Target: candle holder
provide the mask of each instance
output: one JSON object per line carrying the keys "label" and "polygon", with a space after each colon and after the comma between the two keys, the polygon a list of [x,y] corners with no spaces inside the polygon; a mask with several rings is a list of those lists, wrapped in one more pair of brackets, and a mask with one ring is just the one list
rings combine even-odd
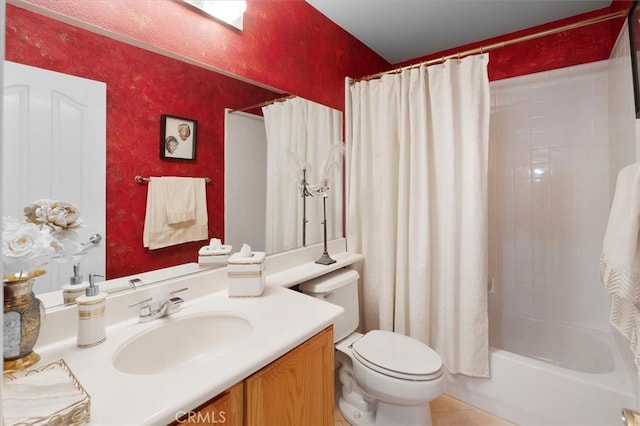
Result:
{"label": "candle holder", "polygon": [[322,223],[324,228],[323,232],[324,240],[324,249],[323,253],[319,259],[315,261],[315,263],[325,265],[329,265],[337,262],[328,254],[327,243],[327,225],[326,204],[326,200],[329,196],[325,193],[323,196],[323,221]]}
{"label": "candle holder", "polygon": [[308,183],[306,179],[306,175],[307,169],[305,168],[302,170],[303,174],[303,178],[300,187],[301,188],[302,206],[303,215],[302,220],[302,246],[306,248],[306,226],[308,222],[306,215],[306,197],[311,196],[311,194],[308,189]]}
{"label": "candle holder", "polygon": [[329,182],[329,178],[333,169],[340,166],[340,162],[344,149],[343,142],[335,142],[330,148],[320,174],[320,179],[318,183],[314,185],[310,185],[307,180],[307,171],[306,167],[302,169],[302,180],[300,185],[301,193],[303,200],[303,213],[302,224],[303,246],[306,246],[306,225],[308,221],[306,217],[306,196],[317,197],[322,196],[323,200],[323,239],[324,249],[321,257],[314,263],[325,265],[333,264],[337,261],[332,259],[328,253],[327,242],[327,209],[326,204],[330,187]]}

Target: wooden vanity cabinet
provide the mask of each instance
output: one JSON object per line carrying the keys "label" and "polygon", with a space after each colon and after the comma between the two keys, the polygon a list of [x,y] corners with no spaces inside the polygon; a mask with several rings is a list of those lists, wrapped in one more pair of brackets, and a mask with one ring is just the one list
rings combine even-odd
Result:
{"label": "wooden vanity cabinet", "polygon": [[291,425],[289,426],[330,426],[334,424],[333,414],[334,398],[334,361],[333,328],[330,326],[299,346],[245,380],[245,425],[252,426]]}
{"label": "wooden vanity cabinet", "polygon": [[214,425],[218,424],[228,426],[243,426],[244,422],[244,414],[243,410],[244,406],[244,382],[240,382],[199,407],[186,413],[170,425]]}
{"label": "wooden vanity cabinet", "polygon": [[330,326],[305,342],[241,382],[196,409],[191,411],[172,424],[207,425],[217,424],[230,426],[332,426],[334,422],[333,414],[334,404],[334,362],[333,327]]}

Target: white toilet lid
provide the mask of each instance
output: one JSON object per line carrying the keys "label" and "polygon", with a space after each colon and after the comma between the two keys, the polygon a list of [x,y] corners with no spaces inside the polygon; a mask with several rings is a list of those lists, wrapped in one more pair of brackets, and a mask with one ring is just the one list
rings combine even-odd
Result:
{"label": "white toilet lid", "polygon": [[442,375],[442,361],[439,355],[430,347],[415,339],[397,333],[380,330],[372,330],[352,344],[353,353],[356,359],[377,372],[401,379],[419,381],[424,381],[436,379]]}

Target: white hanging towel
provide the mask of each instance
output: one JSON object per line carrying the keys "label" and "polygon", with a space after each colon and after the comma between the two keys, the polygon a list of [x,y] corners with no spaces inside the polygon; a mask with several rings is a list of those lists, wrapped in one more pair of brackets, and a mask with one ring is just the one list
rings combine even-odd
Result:
{"label": "white hanging towel", "polygon": [[162,182],[164,195],[167,220],[167,224],[174,225],[184,222],[195,221],[196,217],[196,200],[195,179],[182,177],[164,177],[159,179]]}
{"label": "white hanging towel", "polygon": [[640,222],[640,163],[636,163],[622,169],[618,175],[614,197],[606,230],[603,243],[603,250],[600,265],[600,278],[611,297],[610,323],[625,337],[629,340],[630,348],[633,353],[635,364],[640,368],[640,249],[639,244]]}
{"label": "white hanging towel", "polygon": [[208,239],[208,220],[205,183],[204,178],[151,177],[148,184],[147,201],[143,237],[144,248],[156,249],[187,242],[204,240]]}

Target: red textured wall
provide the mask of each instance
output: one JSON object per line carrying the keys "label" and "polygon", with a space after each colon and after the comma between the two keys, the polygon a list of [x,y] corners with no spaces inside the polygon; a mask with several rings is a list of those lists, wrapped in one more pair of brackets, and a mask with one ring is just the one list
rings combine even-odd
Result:
{"label": "red textured wall", "polygon": [[[243,108],[281,95],[201,68],[138,48],[7,5],[6,59],[13,61],[100,81],[107,82],[107,174],[106,178],[107,210],[106,248],[107,252],[107,277],[112,278],[182,263],[197,261],[197,252],[202,243],[189,243],[151,251],[142,248],[142,233],[145,213],[147,185],[134,183],[134,175],[209,176],[213,182],[206,186],[210,236],[223,237],[224,227],[224,108]],[[169,114],[198,120],[197,161],[165,160],[159,159],[160,114]]]}
{"label": "red textured wall", "polygon": [[[556,34],[492,50],[488,67],[489,80],[496,80],[535,73],[602,60],[609,58],[610,53],[622,26],[625,18],[617,18],[605,22],[574,29]],[[628,0],[614,0],[609,8],[572,17],[532,28],[450,49],[407,61],[396,66],[404,66],[434,59],[464,51],[544,31],[611,13],[628,9],[632,2]]]}
{"label": "red textured wall", "polygon": [[148,45],[225,71],[342,110],[344,105],[344,76],[361,76],[391,67],[388,63],[360,42],[348,34],[303,0],[247,0],[248,7],[244,17],[244,31],[239,31],[213,21],[197,10],[175,0],[96,1],[60,0],[23,0],[30,4],[91,27]]}

